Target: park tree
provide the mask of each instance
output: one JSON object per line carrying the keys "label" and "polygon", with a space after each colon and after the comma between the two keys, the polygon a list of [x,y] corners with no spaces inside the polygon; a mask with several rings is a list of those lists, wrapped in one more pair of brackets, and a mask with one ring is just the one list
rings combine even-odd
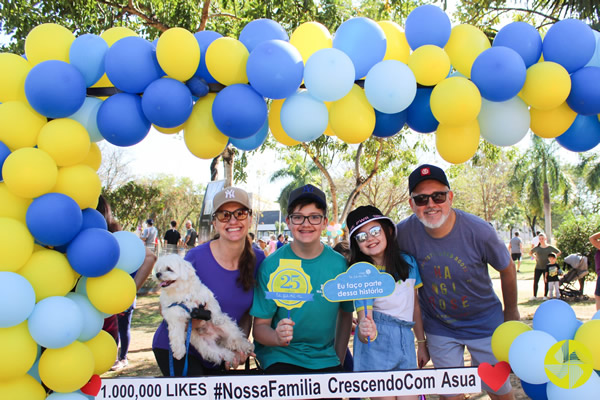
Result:
{"label": "park tree", "polygon": [[101,165],[98,172],[104,190],[109,192],[133,179],[130,166],[132,160],[127,155],[125,149],[115,146],[103,141],[99,145],[102,155]]}
{"label": "park tree", "polygon": [[142,184],[135,181],[130,181],[125,184],[112,191],[103,191],[104,196],[110,204],[114,215],[121,225],[124,230],[135,230],[144,221],[149,218],[155,218],[164,208],[164,203],[160,189],[154,186],[146,184]]}

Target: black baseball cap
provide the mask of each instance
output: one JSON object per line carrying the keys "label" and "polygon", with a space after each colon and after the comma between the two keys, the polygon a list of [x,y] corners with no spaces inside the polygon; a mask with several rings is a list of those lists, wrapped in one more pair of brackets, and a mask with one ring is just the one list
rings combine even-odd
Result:
{"label": "black baseball cap", "polygon": [[371,221],[380,220],[384,220],[388,221],[391,225],[395,227],[392,220],[388,217],[384,215],[379,209],[370,205],[365,206],[360,206],[348,214],[346,221],[346,225],[349,230],[349,235],[352,236],[354,232],[364,225]]}
{"label": "black baseball cap", "polygon": [[152,225],[153,224],[153,220],[152,219],[148,219],[147,218],[146,223]]}
{"label": "black baseball cap", "polygon": [[409,176],[409,193],[412,193],[417,185],[423,181],[433,179],[431,180],[436,180],[450,188],[450,185],[446,176],[445,172],[440,168],[436,166],[428,164],[423,164],[415,169]]}
{"label": "black baseball cap", "polygon": [[290,194],[288,200],[288,208],[299,200],[304,199],[309,199],[313,201],[321,206],[323,210],[327,210],[327,205],[325,193],[318,188],[310,184],[306,184],[293,190]]}

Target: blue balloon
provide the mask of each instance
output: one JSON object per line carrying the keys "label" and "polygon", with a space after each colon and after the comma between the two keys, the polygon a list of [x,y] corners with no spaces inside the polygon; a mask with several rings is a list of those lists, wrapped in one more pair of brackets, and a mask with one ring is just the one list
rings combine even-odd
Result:
{"label": "blue balloon", "polygon": [[593,30],[593,31],[595,38],[596,44],[595,51],[592,57],[588,63],[587,62],[586,66],[593,66],[600,67],[600,32]]}
{"label": "blue balloon", "polygon": [[80,392],[63,393],[57,392],[53,392],[53,393],[49,395],[46,399],[47,400],[88,400],[90,397]]}
{"label": "blue balloon", "polygon": [[596,312],[591,319],[600,319],[600,310],[598,311],[596,311]]}
{"label": "blue balloon", "polygon": [[406,109],[412,102],[416,94],[417,84],[415,77],[411,69],[405,64],[396,60],[386,60],[378,63],[369,70],[364,82],[364,92],[369,102],[373,108],[379,111],[390,114],[400,112]]}
{"label": "blue balloon", "polygon": [[205,96],[209,93],[210,87],[205,79],[195,76],[186,81],[186,85],[190,91],[192,95],[196,97],[196,98],[200,98]]}
{"label": "blue balloon", "polygon": [[349,19],[342,23],[336,31],[333,41],[333,47],[342,51],[347,54],[352,61],[355,69],[355,79],[360,79],[366,76],[369,70],[378,62],[383,60],[387,46],[387,42],[385,34],[382,28],[373,20],[363,17],[357,17]]}
{"label": "blue balloon", "polygon": [[112,270],[118,262],[120,254],[120,248],[117,239],[109,232],[105,230],[96,228],[91,228],[80,232],[69,245],[67,249],[67,258],[73,269],[81,275],[88,277],[98,277],[104,275]]}
{"label": "blue balloon", "polygon": [[600,389],[600,378],[597,373],[592,373],[588,380],[580,386],[572,388],[566,388],[560,387],[550,382],[547,385],[547,395],[549,400],[577,399],[578,400],[597,400]]}
{"label": "blue balloon", "polygon": [[217,94],[212,107],[212,114],[215,124],[220,131],[231,138],[236,138],[240,139],[249,137],[256,133],[263,125],[267,117],[267,107],[263,97],[259,94],[247,84],[235,84],[226,87]]}
{"label": "blue balloon", "polygon": [[2,288],[0,291],[0,328],[6,328],[18,325],[27,319],[34,309],[36,298],[34,289],[28,280],[17,273],[5,271],[0,271],[0,284]]}
{"label": "blue balloon", "polygon": [[83,327],[83,316],[77,304],[69,298],[61,296],[53,296],[44,299],[37,303],[28,320],[28,328],[32,337],[40,346],[53,349],[67,346],[76,340],[81,334]]}
{"label": "blue balloon", "polygon": [[6,159],[10,154],[11,152],[9,148],[4,143],[0,141],[0,181],[3,181],[2,170],[3,165]]}
{"label": "blue balloon", "polygon": [[561,135],[556,138],[556,140],[560,145],[568,150],[575,152],[582,152],[590,150],[597,146],[600,142],[600,122],[596,116],[588,116],[578,115],[572,125]]}
{"label": "blue balloon", "polygon": [[405,25],[405,33],[407,41],[412,50],[414,50],[421,46],[430,44],[443,48],[449,40],[451,32],[451,23],[449,18],[443,10],[436,6],[432,5],[423,5],[416,8],[408,15]]}
{"label": "blue balloon", "polygon": [[251,151],[256,149],[260,147],[264,142],[268,134],[269,130],[268,120],[266,120],[262,127],[258,132],[251,136],[247,138],[243,139],[239,139],[231,138],[229,141],[232,145],[241,150],[246,151]]}
{"label": "blue balloon", "polygon": [[306,87],[310,92],[313,97],[323,101],[335,101],[340,99],[347,95],[353,87],[355,80],[355,70],[351,59],[343,51],[333,48],[325,48],[317,51],[309,57],[304,68],[304,82]]}
{"label": "blue balloon", "polygon": [[239,38],[240,42],[242,42],[250,53],[262,42],[264,41],[276,39],[285,41],[289,41],[288,35],[284,28],[277,22],[270,19],[263,19],[265,18],[251,21],[244,27],[240,33]]}
{"label": "blue balloon", "polygon": [[151,123],[146,117],[143,112],[140,96],[134,94],[124,93],[118,93],[105,100],[100,107],[97,114],[97,121],[99,130],[102,136],[110,143],[117,146],[130,146],[138,143],[146,137],[151,127]]}
{"label": "blue balloon", "polygon": [[152,123],[160,127],[167,128],[177,127],[185,122],[191,114],[193,106],[192,94],[185,84],[174,79],[168,78],[161,78],[151,83],[146,89],[142,97],[142,109],[146,117]]}
{"label": "blue balloon", "polygon": [[[95,308],[87,297],[87,296],[79,293],[71,292],[66,294],[66,297],[75,302],[81,312],[83,321],[83,325],[81,333],[77,340],[84,342],[88,341],[95,337],[102,329],[104,322],[104,318],[101,312]],[[140,241],[138,237],[138,241]]]}
{"label": "blue balloon", "polygon": [[533,318],[533,329],[546,332],[553,336],[557,341],[568,340],[572,340],[578,327],[577,320],[575,313],[569,304],[561,300],[556,299],[552,299],[541,304],[537,309]]}
{"label": "blue balloon", "polygon": [[506,101],[512,98],[518,94],[525,83],[526,75],[526,67],[521,56],[517,52],[510,48],[501,46],[495,46],[484,51],[475,59],[471,71],[471,79],[479,89],[481,96],[488,100],[498,102]]}
{"label": "blue balloon", "polygon": [[439,123],[433,115],[430,105],[430,99],[433,88],[423,87],[425,88],[418,88],[415,98],[407,110],[407,125],[413,130],[422,133],[428,133],[436,131]]}
{"label": "blue balloon", "polygon": [[39,375],[39,359],[41,350],[41,346],[38,345],[38,356],[36,360],[32,366],[27,373],[29,375],[34,378],[34,379],[40,383],[41,383],[41,379]]}
{"label": "blue balloon", "polygon": [[115,268],[118,268],[130,274],[131,274],[138,270],[144,261],[146,254],[144,243],[134,233],[125,231],[118,231],[113,233],[113,235],[119,244],[120,252],[119,258]]}
{"label": "blue balloon", "polygon": [[408,111],[406,110],[396,113],[392,114],[388,114],[375,110],[376,120],[375,127],[373,133],[374,136],[383,138],[392,136],[400,132],[407,120]]}
{"label": "blue balloon", "polygon": [[532,400],[548,400],[546,391],[547,383],[539,384],[531,384],[522,380],[521,379],[521,384],[524,391]]}
{"label": "blue balloon", "polygon": [[571,91],[567,99],[567,103],[572,110],[579,114],[588,116],[600,114],[600,67],[589,66],[591,67],[584,67],[575,72],[571,76]]}
{"label": "blue balloon", "polygon": [[77,235],[81,228],[83,219],[81,210],[76,202],[70,197],[61,193],[47,193],[35,199],[29,206],[26,213],[26,223],[29,230],[36,240],[44,245],[55,246],[60,246],[69,242]]}
{"label": "blue balloon", "polygon": [[247,76],[250,84],[260,95],[273,99],[284,99],[294,94],[299,88],[303,78],[304,66],[301,54],[295,47],[288,42],[280,40],[267,40],[258,44],[250,54],[247,61],[246,68]]}
{"label": "blue balloon", "polygon": [[101,213],[95,209],[91,208],[87,208],[82,211],[82,216],[83,218],[82,223],[81,230],[92,228],[107,229],[107,224],[105,219]]}
{"label": "blue balloon", "polygon": [[208,70],[206,66],[206,51],[211,43],[218,38],[222,37],[222,35],[214,31],[204,30],[205,31],[196,32],[194,35],[199,45],[201,54],[200,59],[199,65],[194,75],[195,77],[204,79],[207,83],[217,83]]}
{"label": "blue balloon", "polygon": [[301,142],[309,142],[321,136],[327,128],[329,115],[327,107],[323,102],[311,96],[307,90],[302,90],[286,99],[282,106],[280,114],[281,125],[286,133],[292,138]]}
{"label": "blue balloon", "polygon": [[31,69],[25,80],[25,94],[30,105],[39,113],[50,118],[61,118],[66,117],[76,112],[82,105],[86,97],[86,87],[84,79],[80,72],[73,66],[65,62],[57,60],[48,60],[38,64]]}
{"label": "blue balloon", "polygon": [[540,35],[536,28],[529,24],[524,22],[513,22],[500,29],[500,30],[494,39],[492,47],[501,46],[510,48],[516,51],[522,58],[527,68],[539,61],[542,53],[542,40]]}
{"label": "blue balloon", "polygon": [[160,78],[163,74],[156,57],[156,50],[154,45],[150,42],[139,37],[126,37],[119,40],[112,45],[106,54],[105,61],[106,74],[115,87],[127,93],[142,93],[150,83]]}
{"label": "blue balloon", "polygon": [[105,56],[109,48],[105,40],[98,35],[90,34],[85,34],[76,38],[71,45],[69,53],[69,62],[79,70],[84,78],[86,86],[89,87],[96,83],[101,78],[105,71],[104,64]]}
{"label": "blue balloon", "polygon": [[540,330],[531,330],[518,335],[513,341],[509,350],[509,362],[513,371],[520,379],[525,380],[533,384],[542,384],[548,382],[549,378],[545,371],[545,357],[550,348],[557,343],[556,339],[550,334]]}
{"label": "blue balloon", "polygon": [[587,64],[591,59],[594,54],[596,47],[596,41],[592,30],[587,24],[582,21],[574,19],[564,19],[552,25],[545,36],[543,42],[543,52],[544,60],[555,62],[563,66],[569,73],[573,73]]}
{"label": "blue balloon", "polygon": [[94,97],[86,97],[82,106],[73,114],[68,117],[80,123],[85,127],[92,142],[98,142],[104,139],[98,128],[97,117],[98,111],[103,102],[101,99]]}

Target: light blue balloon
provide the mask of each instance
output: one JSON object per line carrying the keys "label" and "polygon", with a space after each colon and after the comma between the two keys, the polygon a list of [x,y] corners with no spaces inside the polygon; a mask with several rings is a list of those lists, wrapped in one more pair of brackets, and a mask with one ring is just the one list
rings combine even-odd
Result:
{"label": "light blue balloon", "polygon": [[543,331],[548,333],[554,337],[556,341],[569,340],[573,339],[578,326],[575,312],[567,302],[556,299],[552,299],[541,304],[535,312],[533,320],[533,329]]}
{"label": "light blue balloon", "polygon": [[592,319],[600,319],[600,310],[598,311],[593,315]]}
{"label": "light blue balloon", "polygon": [[75,302],[81,311],[83,320],[83,325],[81,333],[77,340],[84,342],[88,341],[95,337],[102,330],[104,319],[102,313],[95,308],[86,296],[79,293],[71,292],[65,296]]}
{"label": "light blue balloon", "polygon": [[479,123],[481,136],[490,143],[499,146],[511,146],[521,141],[528,132],[530,124],[530,114],[527,104],[517,96],[509,100],[501,102],[493,102],[482,98],[482,107],[477,119]]}
{"label": "light blue balloon", "polygon": [[588,66],[593,66],[600,67],[600,32],[593,30],[594,35],[595,39],[595,50],[593,55],[589,62],[585,65]]}
{"label": "light blue balloon", "polygon": [[104,64],[104,59],[109,47],[105,40],[98,35],[90,34],[85,34],[78,37],[72,42],[69,53],[69,62],[79,70],[83,76],[87,87],[91,86],[97,82],[101,78],[105,71]]}
{"label": "light blue balloon", "polygon": [[83,327],[83,317],[80,309],[74,301],[66,297],[60,296],[52,296],[38,302],[28,320],[28,325],[29,331],[33,339],[41,346],[48,348],[59,348],[67,346],[76,340],[81,334]]}
{"label": "light blue balloon", "polygon": [[32,286],[28,280],[22,276],[16,273],[7,271],[0,271],[0,287],[3,287],[0,291],[0,328],[6,328],[18,325],[27,319],[35,308],[35,292]]}
{"label": "light blue balloon", "polygon": [[35,379],[40,383],[41,383],[41,379],[39,375],[39,361],[41,354],[41,346],[37,345],[38,350],[36,360],[32,366],[27,373],[29,375]]}
{"label": "light blue balloon", "polygon": [[396,60],[386,60],[378,63],[370,69],[366,77],[364,85],[364,90],[369,103],[377,110],[381,112],[391,114],[398,113],[408,108],[413,101],[416,95],[417,85],[415,77],[411,69],[405,64]]}
{"label": "light blue balloon", "polygon": [[548,382],[547,389],[546,387],[548,400],[562,400],[566,399],[589,400],[597,400],[600,392],[600,378],[596,373],[592,373],[589,379],[582,385],[576,388],[567,389],[559,387],[551,382]]}
{"label": "light blue balloon", "polygon": [[308,90],[302,90],[287,98],[283,104],[280,114],[280,118],[283,129],[291,138],[301,142],[309,142],[316,139],[323,134],[327,127],[328,123],[328,111],[326,105],[321,101],[311,96]]}
{"label": "light blue balloon", "polygon": [[269,130],[268,120],[267,119],[259,131],[253,135],[247,138],[242,139],[230,138],[229,143],[230,143],[237,148],[244,151],[251,151],[256,149],[260,147],[264,142],[268,134]]}
{"label": "light blue balloon", "polygon": [[143,242],[134,233],[126,231],[118,231],[113,233],[113,235],[119,244],[120,252],[119,258],[115,268],[118,268],[130,274],[136,271],[142,264],[145,258],[146,251]]}
{"label": "light blue balloon", "polygon": [[509,349],[509,363],[514,373],[521,379],[532,384],[542,384],[548,382],[549,378],[545,371],[545,357],[550,348],[557,342],[551,335],[543,331],[537,330],[532,330],[523,333],[515,338]]}
{"label": "light blue balloon", "polygon": [[355,79],[355,70],[352,60],[342,51],[335,48],[325,48],[317,51],[309,57],[304,68],[304,82],[306,87],[312,96],[322,101],[336,101],[347,95],[353,87]]}
{"label": "light blue balloon", "polygon": [[382,28],[374,21],[368,18],[362,17],[357,17],[349,19],[342,23],[336,31],[333,41],[333,48],[337,48],[347,54],[352,61],[355,68],[355,79],[362,79],[374,65],[383,59],[387,46],[387,42],[385,34]]}
{"label": "light blue balloon", "polygon": [[68,117],[78,122],[84,126],[92,142],[98,142],[104,139],[98,128],[97,119],[98,111],[103,102],[101,99],[94,97],[86,97],[82,106],[73,114]]}
{"label": "light blue balloon", "polygon": [[88,400],[89,397],[88,397],[80,392],[78,391],[76,392],[66,393],[54,392],[47,397],[46,400]]}

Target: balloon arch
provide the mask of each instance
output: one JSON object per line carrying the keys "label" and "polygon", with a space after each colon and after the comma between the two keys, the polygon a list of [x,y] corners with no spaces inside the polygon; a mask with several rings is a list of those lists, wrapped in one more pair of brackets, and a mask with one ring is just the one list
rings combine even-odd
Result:
{"label": "balloon arch", "polygon": [[313,140],[326,133],[348,143],[360,143],[372,136],[392,137],[407,124],[414,132],[435,132],[438,153],[447,161],[460,164],[473,156],[481,137],[498,147],[519,143],[529,130],[544,138],[555,138],[564,148],[577,152],[590,150],[600,143],[600,34],[578,20],[566,19],[550,27],[543,41],[534,27],[518,21],[501,28],[492,45],[484,33],[470,25],[451,26],[448,16],[436,6],[420,6],[408,16],[404,30],[394,22],[355,18],[344,21],[334,35],[316,21],[302,24],[289,36],[279,24],[269,19],[253,20],[243,29],[238,40],[208,30],[193,34],[179,27],[167,30],[152,44],[125,27],[107,29],[101,36],[85,34],[75,38],[72,32],[56,24],[43,24],[31,30],[25,42],[25,56],[0,53],[0,284],[0,398],[45,398],[41,382],[53,391],[65,393],[79,390],[92,376],[109,370],[117,350],[111,338],[101,330],[103,316],[124,311],[133,301],[136,287],[130,276],[143,262],[144,248],[138,238],[128,232],[108,233],[105,221],[95,209],[102,187],[97,175],[102,156],[96,142],[104,140],[118,146],[131,146],[143,140],[152,126],[166,134],[183,131],[186,147],[199,158],[214,158],[230,143],[243,151],[260,147],[270,131],[277,141],[288,146]]}

